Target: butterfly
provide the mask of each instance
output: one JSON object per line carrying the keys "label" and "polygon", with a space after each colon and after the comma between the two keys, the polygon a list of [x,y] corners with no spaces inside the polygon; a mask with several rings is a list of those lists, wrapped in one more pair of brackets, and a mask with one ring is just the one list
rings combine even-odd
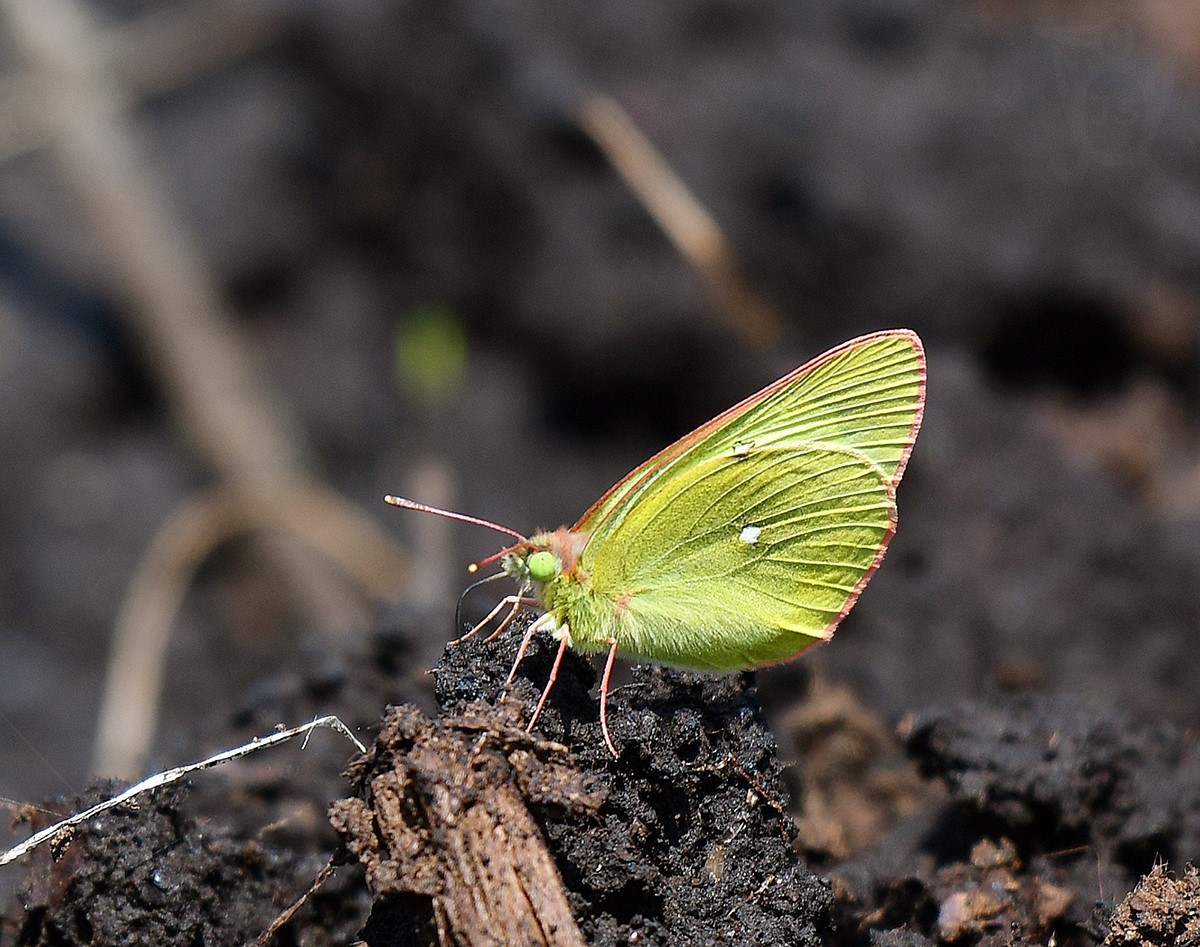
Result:
{"label": "butterfly", "polygon": [[831,637],[882,560],[897,523],[895,493],[922,423],[927,367],[922,343],[914,331],[899,329],[864,335],[825,352],[710,420],[642,463],[601,496],[573,526],[527,536],[497,524],[389,495],[388,503],[488,526],[512,536],[516,542],[471,568],[499,560],[501,571],[491,578],[509,576],[520,585],[462,638],[471,636],[510,609],[488,638],[494,638],[525,605],[543,610],[525,633],[507,682],[511,681],[534,635],[545,630],[560,641],[548,681],[528,726],[531,730],[546,703],[566,649],[607,654],[600,690],[600,720],[605,744],[617,756],[606,719],[609,684],[616,655],[708,672],[732,672],[787,660]]}

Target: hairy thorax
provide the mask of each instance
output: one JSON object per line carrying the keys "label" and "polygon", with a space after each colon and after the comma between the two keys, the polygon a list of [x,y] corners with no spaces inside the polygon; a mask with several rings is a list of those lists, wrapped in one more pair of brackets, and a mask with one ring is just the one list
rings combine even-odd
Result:
{"label": "hairy thorax", "polygon": [[574,648],[587,653],[607,650],[618,625],[619,603],[610,597],[597,592],[593,586],[590,575],[579,561],[590,534],[562,528],[538,534],[530,538],[529,553],[518,558],[518,566],[535,552],[550,552],[561,563],[556,575],[541,583],[526,576],[544,610],[553,616],[558,629],[566,628]]}

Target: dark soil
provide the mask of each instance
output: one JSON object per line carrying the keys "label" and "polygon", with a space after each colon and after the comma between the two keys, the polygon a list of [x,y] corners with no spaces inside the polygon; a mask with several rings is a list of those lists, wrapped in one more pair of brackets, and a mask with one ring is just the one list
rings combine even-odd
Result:
{"label": "dark soil", "polygon": [[[305,890],[327,859],[317,846],[306,852],[270,837],[248,836],[227,820],[194,817],[184,788],[169,788],[143,797],[137,806],[111,810],[51,849],[49,845],[34,857],[28,887],[22,894],[24,910],[11,941],[18,944],[120,944],[133,946],[169,944],[239,944],[251,941],[265,930],[263,919],[281,892]],[[338,879],[313,900],[310,916],[319,919],[305,942],[325,944],[348,943],[357,922],[355,879]],[[61,800],[62,806],[74,812],[111,796],[118,790],[111,784],[101,784],[87,795]]]}
{"label": "dark soil", "polygon": [[[345,745],[326,738],[284,771],[252,759],[199,778],[195,791],[160,791],[135,808],[104,816],[35,858],[10,935],[14,944],[247,942],[267,929],[290,900],[300,896],[336,848],[348,863],[282,929],[280,942],[345,943],[355,934],[370,945],[438,943],[438,919],[465,943],[492,943],[453,909],[457,900],[478,907],[479,892],[447,853],[473,813],[491,813],[508,838],[502,850],[526,858],[520,823],[552,862],[586,944],[1038,944],[1089,945],[1104,940],[1116,902],[1153,868],[1156,887],[1130,896],[1115,914],[1120,944],[1178,942],[1153,931],[1187,927],[1197,906],[1191,873],[1178,883],[1155,864],[1184,862],[1196,848],[1200,803],[1194,743],[1170,724],[1153,727],[1065,699],[1016,697],[918,714],[900,727],[907,758],[868,712],[813,695],[793,709],[782,730],[805,736],[811,754],[792,769],[796,798],[784,786],[784,770],[749,674],[720,679],[643,666],[610,699],[611,728],[622,755],[614,761],[601,741],[592,665],[570,652],[534,735],[520,726],[535,704],[556,649],[549,640],[535,640],[507,698],[496,701],[519,636],[515,629],[491,644],[476,638],[448,649],[435,671],[439,716],[431,719],[410,702],[390,709],[371,753],[355,761],[348,775],[353,796],[330,808],[341,846],[319,813],[325,801],[345,792],[335,773]],[[343,671],[295,681],[240,717],[287,713],[353,693],[355,701],[404,697],[382,672],[397,657],[393,632]],[[830,838],[845,838],[844,812],[821,802],[822,794],[853,799],[852,825],[870,820],[873,834],[851,854],[831,855]],[[404,799],[404,845],[395,842],[396,810],[386,799]],[[432,801],[449,793],[453,817],[434,822]],[[869,753],[839,769],[837,743]],[[59,806],[75,811],[85,800],[70,798]],[[106,783],[91,798],[115,791]]]}
{"label": "dark soil", "polygon": [[[1193,5],[1143,0],[1122,5],[851,0],[619,4],[363,0],[355,4],[288,4],[279,32],[243,56],[140,100],[135,115],[264,380],[295,413],[320,476],[404,538],[413,566],[404,600],[347,634],[313,623],[251,542],[229,541],[206,560],[172,629],[165,701],[150,768],[164,768],[331,711],[377,742],[344,779],[349,746],[334,736],[248,758],[107,816],[1,875],[0,944],[252,943],[338,853],[339,870],[274,937],[277,944],[436,943],[432,893],[458,897],[434,845],[417,846],[410,862],[362,859],[346,820],[330,825],[329,803],[355,806],[357,829],[376,825],[372,783],[386,773],[437,773],[438,750],[486,800],[491,785],[537,829],[587,943],[911,945],[1195,944],[1200,813],[1196,636],[1200,621],[1200,61]],[[756,677],[707,678],[628,668],[610,704],[618,761],[599,740],[593,671],[573,654],[531,739],[519,736],[553,657],[539,641],[521,668],[512,705],[496,699],[516,647],[512,637],[454,647],[428,676],[448,638],[463,565],[495,550],[494,536],[384,508],[381,495],[437,485],[433,500],[528,531],[571,522],[614,481],[656,449],[817,352],[861,332],[903,325],[920,331],[930,354],[927,420],[899,493],[900,527],[885,564],[830,645]],[[37,825],[113,790],[84,785],[113,617],[156,529],[211,476],[172,421],[170,386],[150,372],[99,261],[101,246],[40,151],[0,167],[0,712],[0,798],[46,804]],[[768,352],[751,345],[573,121],[569,106],[584,86],[617,98],[719,220],[750,284],[782,314],[783,335]],[[464,369],[425,389],[395,346],[432,311],[466,339]],[[171,4],[97,0],[97,14],[126,23]]]}

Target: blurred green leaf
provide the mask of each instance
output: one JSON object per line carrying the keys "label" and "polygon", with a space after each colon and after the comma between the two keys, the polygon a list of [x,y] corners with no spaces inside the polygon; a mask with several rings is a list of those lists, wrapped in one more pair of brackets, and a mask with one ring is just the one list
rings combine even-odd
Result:
{"label": "blurred green leaf", "polygon": [[453,311],[445,306],[424,305],[412,308],[397,323],[394,339],[394,371],[398,387],[409,396],[428,405],[442,404],[452,398],[462,384],[466,368],[467,343],[465,330]]}

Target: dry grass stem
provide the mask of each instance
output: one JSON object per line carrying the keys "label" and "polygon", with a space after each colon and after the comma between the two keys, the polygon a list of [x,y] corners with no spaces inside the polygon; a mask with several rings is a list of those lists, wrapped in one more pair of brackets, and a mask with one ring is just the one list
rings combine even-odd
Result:
{"label": "dry grass stem", "polygon": [[0,867],[8,864],[22,857],[40,846],[60,837],[71,829],[87,822],[105,811],[151,791],[167,785],[198,771],[224,764],[322,727],[327,727],[343,735],[355,745],[360,753],[365,752],[365,748],[337,716],[325,716],[300,726],[278,731],[196,762],[157,773],[139,782],[113,797],[37,832],[23,842],[0,855]]}
{"label": "dry grass stem", "polygon": [[779,317],[748,285],[717,222],[618,103],[604,94],[592,92],[583,94],[575,106],[576,120],[597,145],[686,260],[704,276],[734,331],[748,344],[764,348],[776,341],[782,332]]}

